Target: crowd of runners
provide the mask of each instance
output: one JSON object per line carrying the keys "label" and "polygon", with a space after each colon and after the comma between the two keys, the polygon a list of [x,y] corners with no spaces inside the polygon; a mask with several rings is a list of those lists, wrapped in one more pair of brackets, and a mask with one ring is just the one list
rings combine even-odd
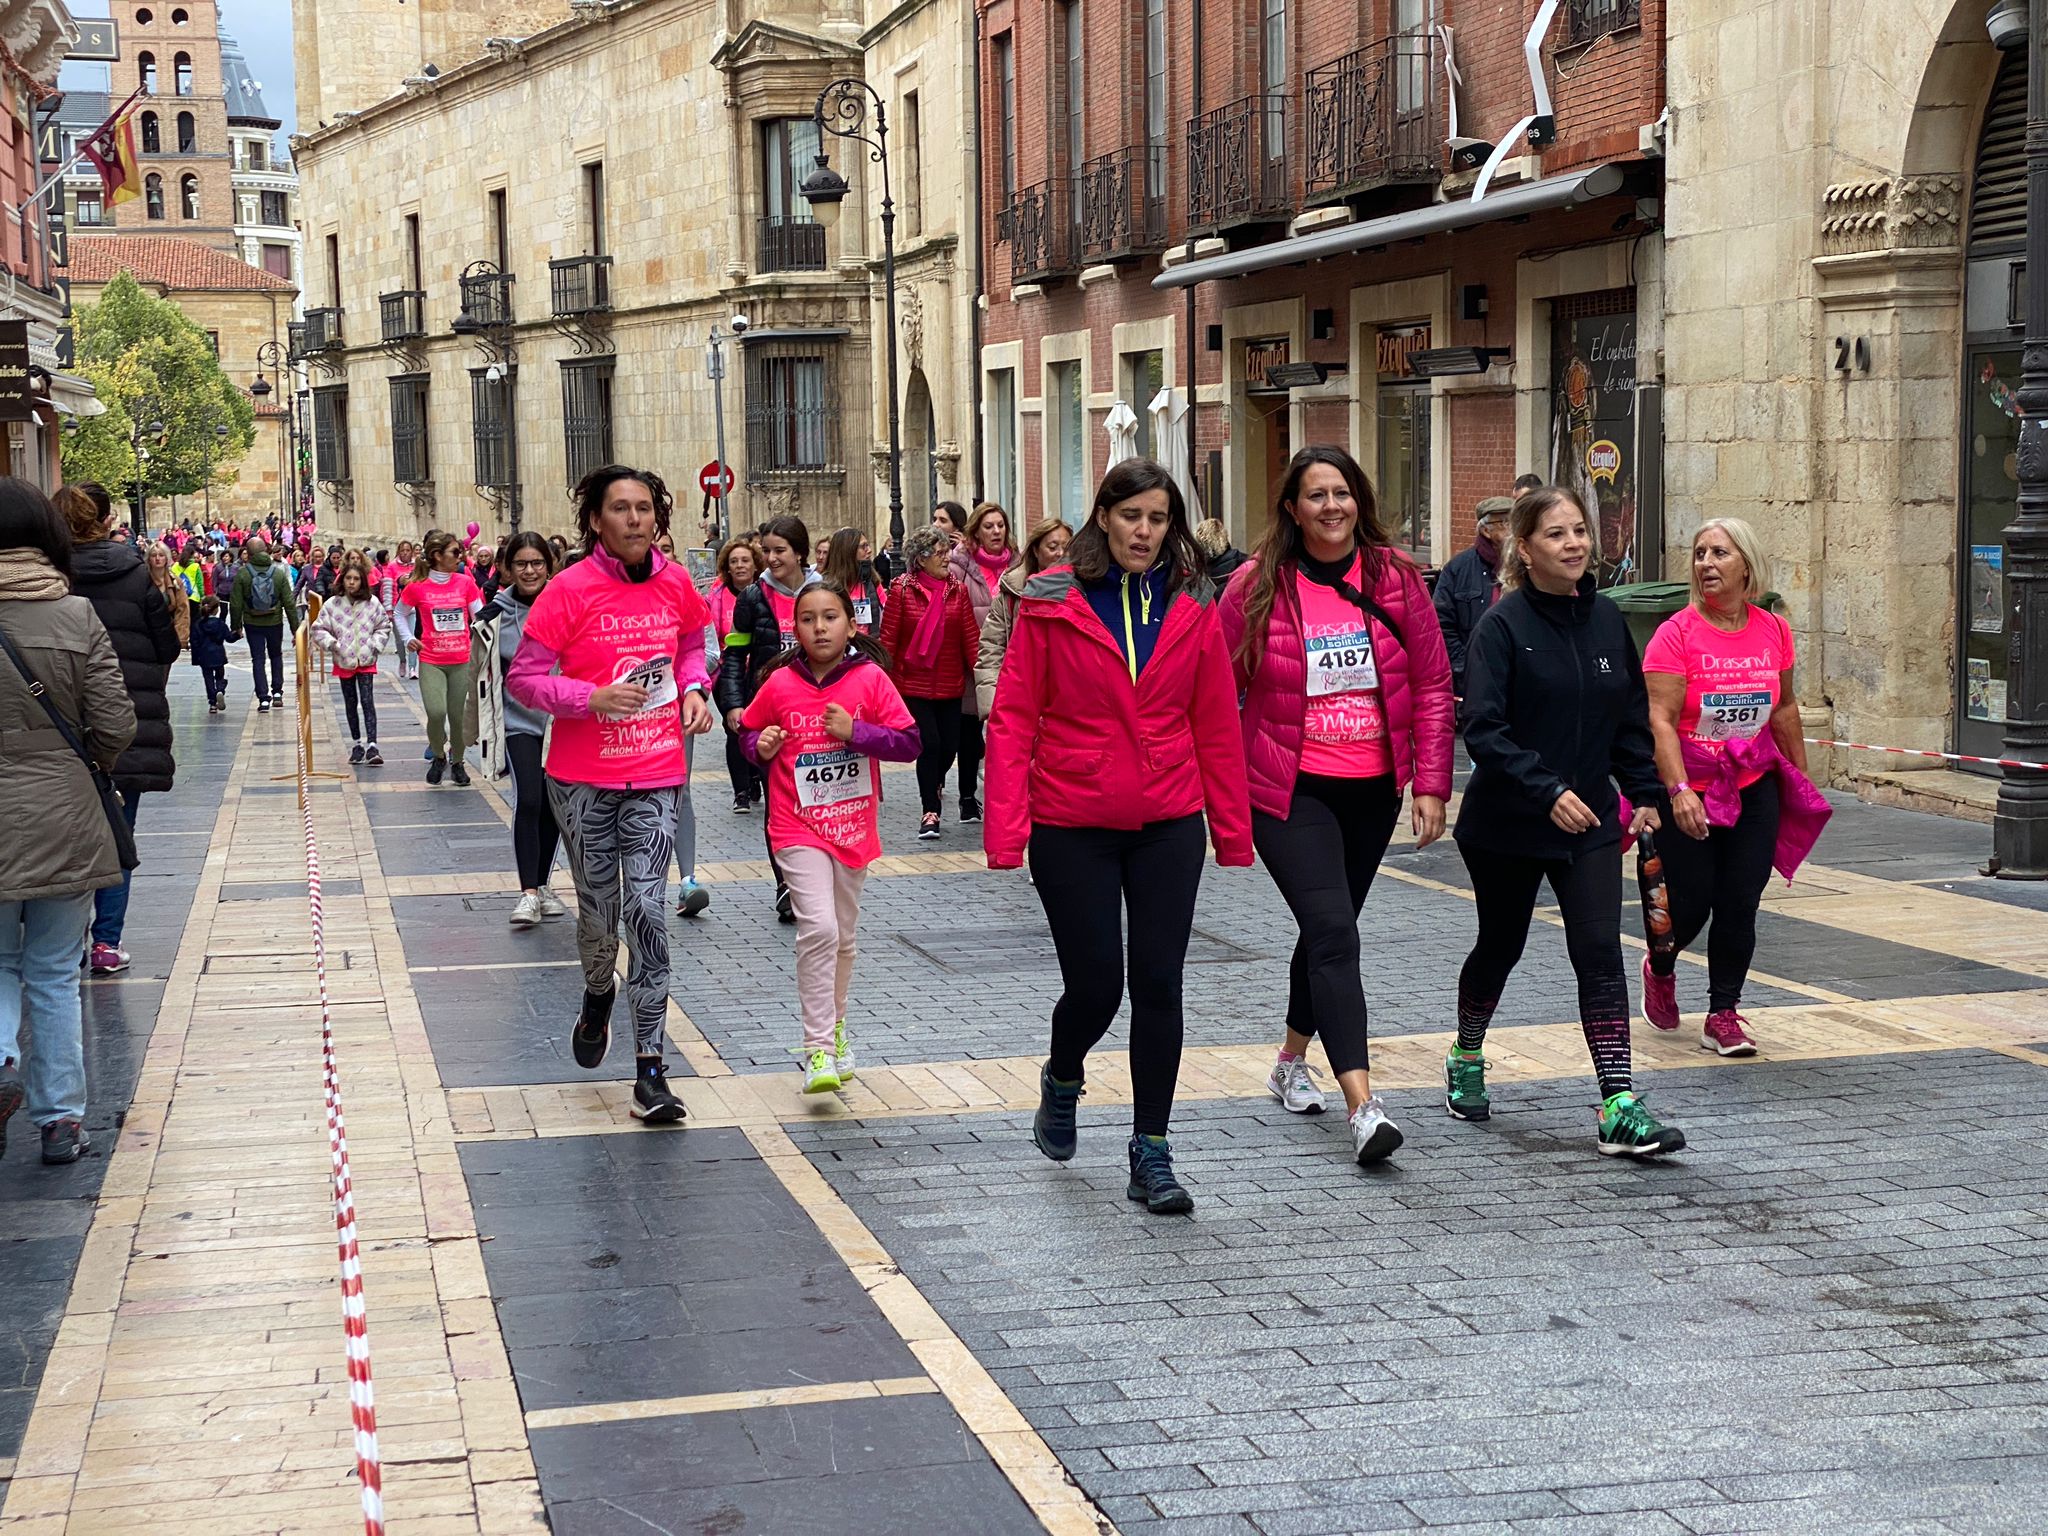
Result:
{"label": "crowd of runners", "polygon": [[[118,537],[104,491],[0,482],[0,622],[21,662],[0,668],[0,784],[92,786],[87,762],[112,772],[114,807],[60,856],[31,837],[0,850],[0,1126],[25,1101],[53,1161],[83,1138],[77,978],[117,971],[128,862],[117,845],[142,793],[169,787],[173,763],[162,676],[182,651],[203,671],[211,711],[228,710],[227,645],[247,641],[258,711],[283,703],[282,652],[302,622],[342,695],[352,765],[382,769],[375,686],[380,664],[418,681],[428,785],[506,780],[521,929],[569,915],[552,882],[566,863],[586,991],[568,1030],[576,1064],[599,1071],[610,1053],[622,942],[636,1116],[655,1125],[685,1117],[664,1071],[672,867],[685,919],[710,905],[695,869],[694,740],[720,726],[732,814],[761,815],[778,917],[793,926],[791,1036],[806,1093],[832,1093],[856,1073],[856,936],[866,872],[882,852],[882,763],[914,763],[920,843],[944,838],[949,782],[956,825],[977,824],[991,869],[1030,868],[1062,972],[1030,1135],[1049,1159],[1075,1157],[1088,1059],[1129,999],[1130,1196],[1159,1214],[1192,1209],[1168,1142],[1183,1040],[1183,971],[1205,865],[1263,866],[1297,924],[1285,998],[1239,998],[1240,1011],[1277,1018],[1270,1093],[1298,1115],[1327,1107],[1309,1052],[1320,1038],[1360,1165],[1387,1158],[1404,1138],[1372,1083],[1361,910],[1405,811],[1418,850],[1449,833],[1467,872],[1478,922],[1469,954],[1436,1009],[1457,1028],[1442,1069],[1449,1115],[1488,1119],[1486,1034],[1547,883],[1559,913],[1600,1100],[1593,1127],[1600,1153],[1653,1158],[1686,1145],[1633,1084],[1623,926],[1625,854],[1639,839],[1655,935],[1640,971],[1641,1017],[1660,1031],[1682,1027],[1675,952],[1708,933],[1703,1048],[1730,1057],[1758,1050],[1741,1008],[1761,895],[1773,867],[1789,876],[1819,835],[1828,807],[1805,776],[1791,629],[1765,606],[1767,554],[1740,520],[1707,522],[1692,542],[1691,599],[1640,654],[1621,613],[1595,586],[1595,530],[1571,494],[1530,478],[1480,506],[1474,542],[1433,580],[1387,538],[1366,475],[1341,448],[1295,454],[1257,549],[1234,550],[1221,522],[1194,524],[1172,475],[1144,458],[1112,467],[1079,528],[950,503],[884,551],[851,527],[823,537],[786,515],[723,545],[701,589],[674,551],[672,495],[656,472],[611,465],[575,489],[569,535],[522,532],[493,547],[440,530],[388,550],[321,546],[309,528],[180,529],[157,541]],[[37,1044],[20,1059],[25,1006]]]}

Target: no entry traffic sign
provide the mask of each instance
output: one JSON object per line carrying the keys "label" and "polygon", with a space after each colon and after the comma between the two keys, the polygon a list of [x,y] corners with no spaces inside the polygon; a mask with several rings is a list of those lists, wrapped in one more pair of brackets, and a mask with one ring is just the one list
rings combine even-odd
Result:
{"label": "no entry traffic sign", "polygon": [[731,468],[714,459],[700,470],[699,485],[706,496],[722,496],[730,493],[734,484],[734,476]]}

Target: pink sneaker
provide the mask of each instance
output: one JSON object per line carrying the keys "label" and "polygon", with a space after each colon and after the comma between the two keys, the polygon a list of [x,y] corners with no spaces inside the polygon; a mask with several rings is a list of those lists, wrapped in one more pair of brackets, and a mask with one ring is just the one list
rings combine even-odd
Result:
{"label": "pink sneaker", "polygon": [[130,964],[130,957],[128,953],[112,945],[96,943],[92,946],[89,965],[91,973],[96,976],[111,975],[127,970]]}
{"label": "pink sneaker", "polygon": [[1746,1029],[1747,1020],[1732,1008],[1713,1013],[1706,1020],[1700,1040],[1701,1049],[1715,1052],[1724,1057],[1745,1057],[1757,1054],[1757,1045]]}
{"label": "pink sneaker", "polygon": [[1680,1027],[1680,1013],[1676,997],[1675,974],[1661,977],[1654,972],[1647,954],[1642,962],[1643,1014],[1646,1021],[1659,1030],[1674,1031]]}

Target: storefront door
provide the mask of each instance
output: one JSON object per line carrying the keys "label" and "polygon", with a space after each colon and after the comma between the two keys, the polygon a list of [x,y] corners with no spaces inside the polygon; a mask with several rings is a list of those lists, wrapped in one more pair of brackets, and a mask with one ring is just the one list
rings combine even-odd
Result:
{"label": "storefront door", "polygon": [[1958,560],[1959,584],[1958,750],[1971,755],[2001,755],[2009,677],[2010,606],[2006,592],[2004,530],[2016,517],[2020,349],[2014,346],[1972,348],[1969,354],[1965,414],[1963,480],[1964,500]]}
{"label": "storefront door", "polygon": [[1552,481],[1575,492],[1596,523],[1599,547],[1598,581],[1602,587],[1645,579],[1638,550],[1638,456],[1635,303],[1633,289],[1561,297],[1552,304]]}

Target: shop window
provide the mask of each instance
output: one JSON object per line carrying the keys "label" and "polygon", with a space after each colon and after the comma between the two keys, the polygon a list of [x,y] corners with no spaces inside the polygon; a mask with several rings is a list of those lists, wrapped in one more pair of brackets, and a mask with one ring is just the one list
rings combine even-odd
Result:
{"label": "shop window", "polygon": [[1147,407],[1165,386],[1163,350],[1153,349],[1124,354],[1121,363],[1121,395],[1137,415],[1135,446],[1139,457],[1158,459],[1158,446],[1154,440],[1153,419]]}
{"label": "shop window", "polygon": [[1376,489],[1381,522],[1392,543],[1427,560],[1430,546],[1432,513],[1432,395],[1429,381],[1415,377],[1409,364],[1413,353],[1430,345],[1431,331],[1427,323],[1380,328],[1376,334],[1377,423]]}

